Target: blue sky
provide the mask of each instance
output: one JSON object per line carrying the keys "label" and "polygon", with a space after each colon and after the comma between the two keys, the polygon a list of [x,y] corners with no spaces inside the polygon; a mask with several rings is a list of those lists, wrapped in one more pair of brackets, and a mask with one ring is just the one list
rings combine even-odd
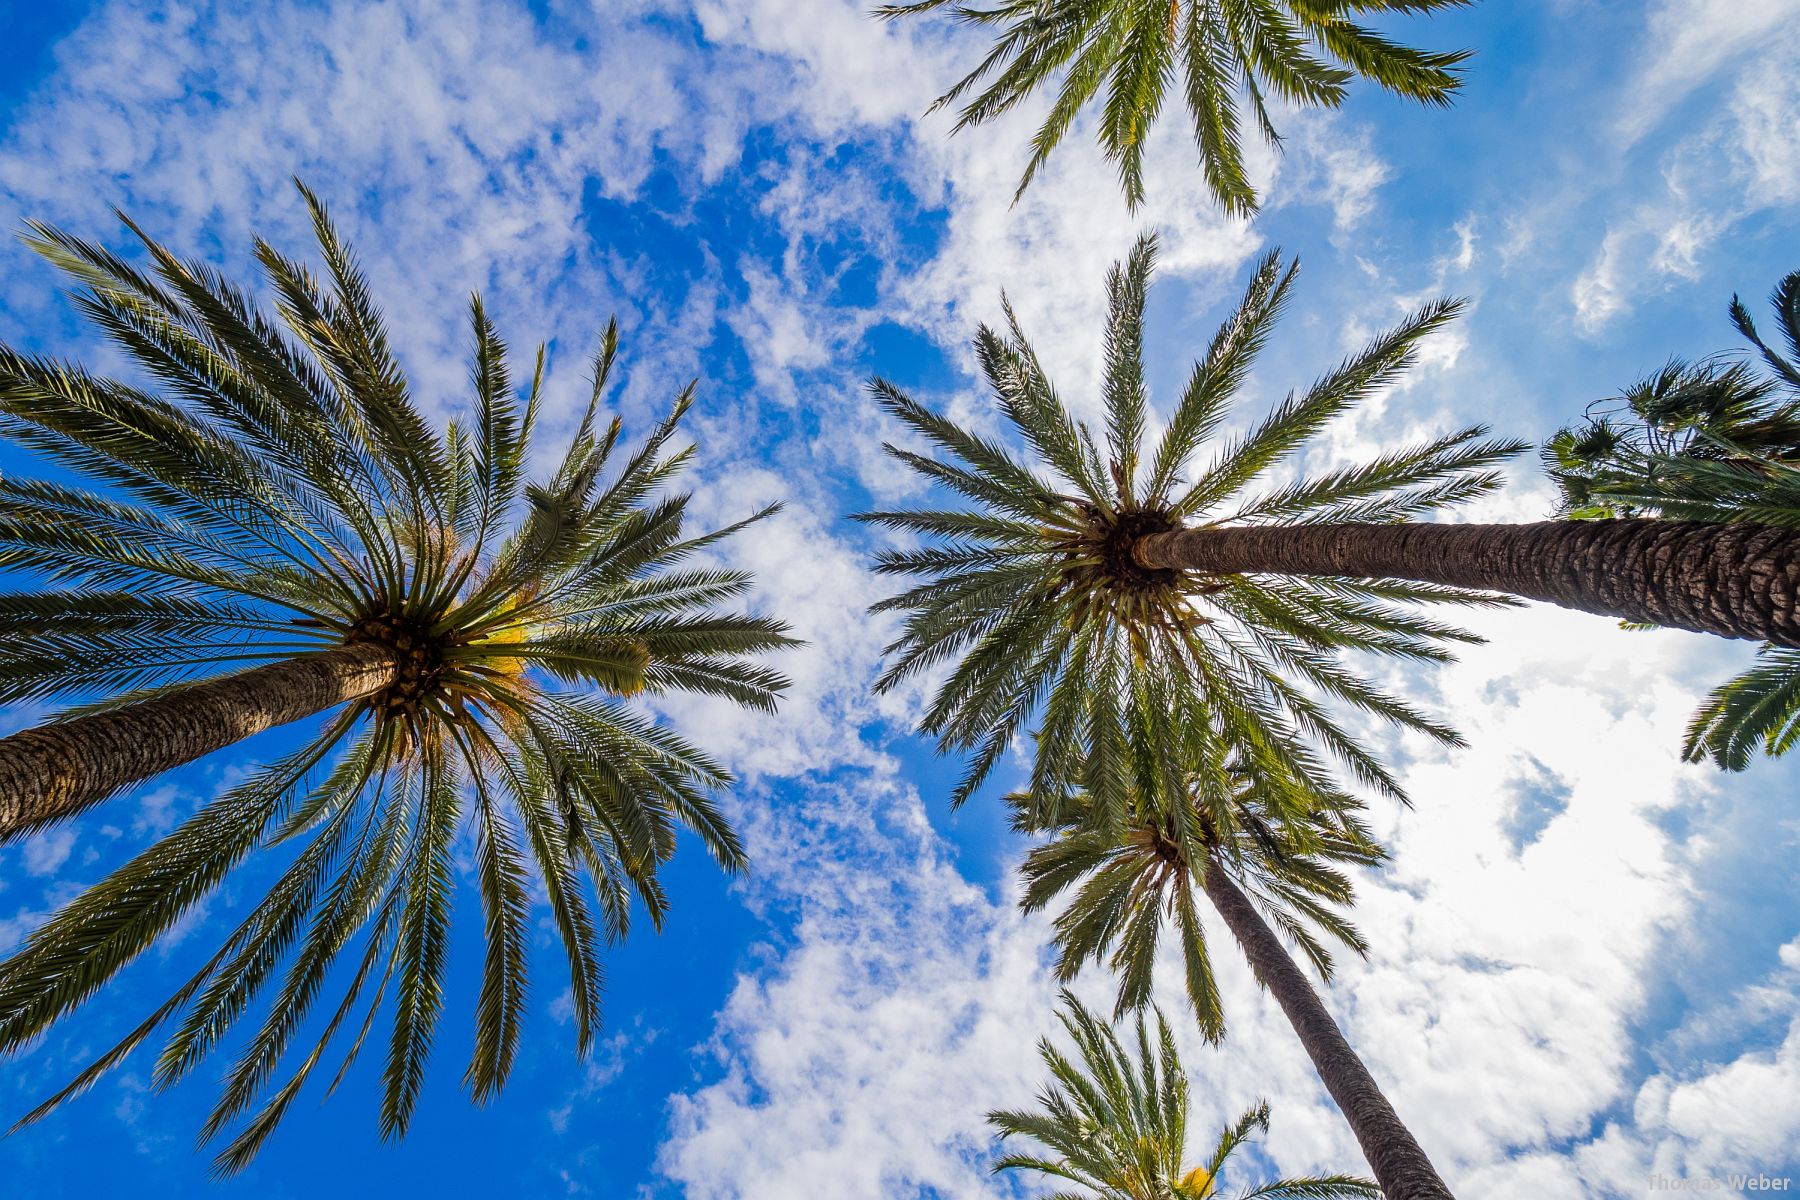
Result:
{"label": "blue sky", "polygon": [[[305,248],[294,174],[323,194],[360,248],[418,387],[447,416],[463,402],[462,302],[476,288],[515,347],[550,342],[552,400],[542,444],[568,431],[593,334],[616,311],[625,337],[621,413],[639,430],[688,378],[701,378],[696,508],[719,521],[780,497],[788,510],[729,551],[811,644],[785,661],[797,685],[777,721],[684,701],[664,714],[732,764],[755,870],[729,883],[691,846],[673,864],[671,922],[609,956],[606,1043],[576,1062],[547,933],[539,941],[527,1043],[505,1096],[477,1111],[458,1086],[472,1012],[476,924],[459,921],[451,1000],[415,1131],[399,1146],[377,1140],[372,1055],[325,1104],[304,1096],[255,1166],[218,1185],[192,1142],[212,1095],[205,1072],[167,1095],[146,1092],[150,1062],[137,1059],[50,1119],[0,1144],[7,1195],[279,1196],[395,1189],[773,1200],[799,1195],[951,1198],[1027,1195],[987,1178],[982,1111],[1029,1100],[1051,1001],[1043,923],[1015,913],[1008,874],[1019,852],[989,795],[948,813],[949,770],[907,733],[921,695],[867,696],[889,625],[863,614],[884,588],[863,566],[873,537],[842,514],[913,494],[879,449],[885,430],[859,389],[872,371],[972,418],[986,411],[966,343],[1007,291],[1072,403],[1092,404],[1103,271],[1143,230],[1160,230],[1165,254],[1151,309],[1152,382],[1166,400],[1260,253],[1277,244],[1304,260],[1297,301],[1249,390],[1251,414],[1426,297],[1467,295],[1470,314],[1433,343],[1412,378],[1323,441],[1312,465],[1477,420],[1531,439],[1666,360],[1733,346],[1724,306],[1735,291],[1755,304],[1800,256],[1800,27],[1785,0],[1499,1],[1401,28],[1421,43],[1476,49],[1465,95],[1451,112],[1424,112],[1360,90],[1341,113],[1284,115],[1285,153],[1254,160],[1268,203],[1254,224],[1223,218],[1202,194],[1177,118],[1153,142],[1147,206],[1129,215],[1082,127],[1020,205],[1009,204],[1031,118],[956,135],[922,111],[984,44],[941,23],[884,28],[840,0],[355,3],[55,4],[0,9],[0,224],[37,218],[117,241],[116,205],[172,245],[248,275],[250,234]],[[1747,659],[1747,649],[1675,632],[1625,634],[1601,619],[1536,607],[1479,619],[1490,641],[1449,668],[1390,680],[1461,726],[1471,745],[1457,753],[1370,731],[1402,769],[1416,808],[1374,813],[1395,860],[1359,885],[1370,961],[1346,965],[1327,999],[1460,1195],[1647,1195],[1649,1175],[1800,1174],[1800,832],[1793,767],[1766,763],[1733,778],[1677,763],[1679,732],[1698,695]],[[1220,1049],[1186,1046],[1203,1130],[1268,1096],[1275,1125],[1253,1161],[1286,1171],[1357,1168],[1357,1152],[1283,1021],[1222,947],[1230,1038]],[[75,825],[0,851],[0,949],[289,735],[272,734],[138,789]],[[0,1117],[25,1112],[191,972],[269,867],[236,875],[178,937],[0,1074]],[[0,340],[112,366],[27,251],[0,244]],[[1536,520],[1552,497],[1529,460],[1477,519]]]}

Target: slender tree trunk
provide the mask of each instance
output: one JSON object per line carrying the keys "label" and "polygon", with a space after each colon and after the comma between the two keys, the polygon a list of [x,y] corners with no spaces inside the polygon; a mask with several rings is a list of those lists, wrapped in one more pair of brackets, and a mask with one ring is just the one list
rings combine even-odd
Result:
{"label": "slender tree trunk", "polygon": [[1326,1087],[1347,1119],[1387,1200],[1451,1200],[1451,1193],[1343,1035],[1306,978],[1248,899],[1216,864],[1209,864],[1202,887],[1240,944],[1258,980],[1272,993],[1294,1028]]}
{"label": "slender tree trunk", "polygon": [[371,644],[357,644],[282,661],[178,690],[117,709],[29,729],[0,740],[0,843],[67,817],[124,787],[195,759],[261,731],[299,719],[377,690],[393,681],[396,664],[391,650]]}
{"label": "slender tree trunk", "polygon": [[1145,568],[1175,568],[1218,574],[1247,573],[1395,578],[1507,593],[1611,617],[1800,647],[1800,530],[1751,524],[1715,524],[1635,518],[1593,521],[1552,521],[1516,524],[1335,524],[1184,529],[1149,535],[1136,542],[1133,556]]}

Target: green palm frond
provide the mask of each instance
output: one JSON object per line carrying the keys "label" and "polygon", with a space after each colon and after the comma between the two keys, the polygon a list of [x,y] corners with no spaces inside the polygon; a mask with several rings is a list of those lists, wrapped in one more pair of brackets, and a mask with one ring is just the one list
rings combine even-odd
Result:
{"label": "green palm frond", "polygon": [[[1745,304],[1734,295],[1729,308],[1731,322],[1755,350],[1755,357],[1720,355],[1696,364],[1674,360],[1613,398],[1590,406],[1582,420],[1556,432],[1541,449],[1542,464],[1560,491],[1560,512],[1571,519],[1602,520],[1616,517],[1653,516],[1670,520],[1800,527],[1800,270],[1781,279],[1769,297],[1785,352],[1764,339]],[[1800,657],[1793,651],[1765,643],[1751,668],[1714,689],[1694,714],[1684,737],[1683,756],[1690,763],[1709,758],[1723,770],[1744,770],[1758,753],[1779,758],[1800,739]]]}
{"label": "green palm frond", "polygon": [[1776,323],[1786,347],[1786,353],[1771,347],[1760,334],[1747,308],[1738,297],[1734,296],[1730,308],[1730,315],[1734,325],[1756,348],[1768,369],[1790,386],[1800,389],[1800,270],[1787,274],[1772,291],[1768,301],[1775,312]]}
{"label": "green palm frond", "polygon": [[[689,829],[727,871],[744,869],[745,850],[715,798],[732,776],[701,749],[640,711],[631,697],[692,690],[770,711],[787,681],[757,659],[794,643],[779,620],[729,609],[750,590],[749,575],[695,561],[719,541],[776,510],[700,534],[686,527],[686,496],[669,489],[693,454],[678,438],[691,387],[644,442],[631,450],[600,410],[619,346],[610,324],[595,355],[592,401],[561,462],[541,480],[524,475],[546,370],[541,348],[523,387],[478,297],[470,302],[472,410],[466,421],[435,428],[415,403],[363,274],[316,197],[302,189],[324,261],[321,275],[258,242],[275,316],[204,264],[182,261],[140,231],[146,266],[42,225],[27,240],[75,281],[79,306],[139,365],[155,393],[0,346],[0,432],[81,482],[0,479],[0,565],[44,586],[0,596],[0,702],[50,698],[82,711],[121,706],[247,667],[366,641],[384,646],[398,663],[391,683],[340,708],[300,750],[257,771],[57,913],[0,965],[0,1049],[18,1050],[84,1002],[200,903],[258,848],[287,842],[293,859],[209,961],[130,1035],[20,1123],[34,1121],[166,1030],[153,1081],[164,1089],[193,1074],[233,1032],[247,1030],[202,1136],[227,1139],[217,1169],[230,1173],[248,1164],[341,1036],[349,1039],[328,1095],[387,1013],[379,1121],[384,1136],[401,1136],[411,1122],[443,1009],[456,839],[469,828],[486,945],[465,1083],[479,1102],[501,1090],[517,1057],[526,1005],[532,898],[540,885],[568,959],[578,1047],[585,1053],[599,1029],[603,947],[624,936],[640,904],[658,924],[668,903],[657,873]],[[323,1013],[316,1044],[295,1043],[313,1013]]]}
{"label": "green palm frond", "polygon": [[1203,173],[1212,192],[1229,213],[1254,213],[1258,200],[1246,174],[1241,136],[1245,106],[1265,142],[1280,145],[1266,99],[1271,95],[1294,107],[1339,107],[1358,76],[1396,95],[1445,107],[1459,88],[1467,51],[1429,53],[1397,43],[1356,22],[1385,13],[1424,14],[1467,5],[1466,0],[1168,0],[1166,4],[1109,0],[999,0],[990,8],[955,0],[917,0],[878,6],[875,14],[888,20],[942,10],[961,23],[997,29],[994,45],[977,66],[936,101],[933,109],[962,104],[955,129],[986,123],[1012,110],[1036,92],[1055,90],[1050,109],[1032,139],[1032,151],[1014,200],[1024,192],[1084,108],[1098,101],[1097,136],[1132,208],[1144,200],[1143,159],[1148,136],[1177,78],[1187,106]]}
{"label": "green palm frond", "polygon": [[1102,810],[1092,790],[1063,794],[1048,813],[1040,797],[1020,792],[1009,797],[1015,830],[1050,837],[1028,853],[1021,867],[1023,909],[1035,912],[1070,894],[1053,923],[1059,980],[1072,981],[1091,963],[1103,961],[1119,980],[1114,1015],[1140,1010],[1150,1002],[1150,974],[1160,936],[1169,923],[1179,946],[1190,1007],[1201,1030],[1210,1040],[1223,1036],[1225,1021],[1195,896],[1209,870],[1225,870],[1328,980],[1333,964],[1327,942],[1364,954],[1367,945],[1341,912],[1351,903],[1352,884],[1340,868],[1378,865],[1386,855],[1358,819],[1359,801],[1332,788],[1316,764],[1281,747],[1225,746],[1216,739],[1190,737],[1189,766],[1171,791],[1159,775],[1132,789],[1122,811]]}
{"label": "green palm frond", "polygon": [[1767,645],[1759,649],[1755,665],[1713,690],[1691,720],[1684,736],[1683,757],[1694,763],[1710,757],[1723,770],[1744,770],[1757,752],[1776,758],[1788,752],[1800,738],[1800,651]]}
{"label": "green palm frond", "polygon": [[[1270,1125],[1267,1102],[1259,1103],[1221,1131],[1206,1162],[1183,1171],[1191,1090],[1169,1027],[1157,1011],[1153,1036],[1142,1012],[1124,1038],[1065,989],[1057,1017],[1072,1048],[1072,1055],[1044,1038],[1037,1048],[1052,1077],[1039,1093],[1036,1109],[989,1112],[988,1121],[1004,1140],[1027,1140],[1042,1148],[1004,1152],[993,1164],[994,1173],[1025,1169],[1076,1185],[1081,1190],[1054,1195],[1093,1200],[1223,1200],[1222,1182],[1233,1153]],[[1237,1198],[1286,1196],[1338,1200],[1380,1197],[1376,1185],[1354,1177],[1338,1175],[1272,1181],[1237,1192]]]}
{"label": "green palm frond", "polygon": [[1005,337],[984,328],[976,352],[1001,414],[1031,457],[966,431],[879,380],[869,388],[876,403],[927,443],[931,453],[895,450],[901,460],[954,496],[941,507],[868,513],[861,520],[931,542],[878,554],[877,571],[907,578],[912,587],[876,607],[906,615],[876,688],[884,691],[926,671],[947,671],[919,727],[971,764],[952,800],[963,802],[1034,720],[1040,733],[1031,789],[1047,796],[1079,785],[1076,763],[1111,754],[1105,742],[1133,689],[1152,679],[1164,694],[1160,706],[1137,706],[1157,740],[1224,722],[1232,744],[1282,747],[1309,740],[1325,747],[1372,787],[1398,795],[1398,784],[1327,709],[1328,700],[1454,745],[1455,732],[1367,682],[1343,660],[1358,653],[1437,661],[1473,636],[1418,612],[1419,604],[1506,604],[1490,594],[1404,583],[1196,573],[1141,567],[1132,554],[1137,539],[1186,525],[1416,520],[1456,507],[1499,486],[1498,464],[1524,447],[1472,427],[1340,469],[1270,484],[1330,423],[1403,375],[1422,340],[1456,313],[1454,303],[1429,304],[1221,445],[1220,432],[1291,288],[1296,269],[1273,253],[1258,266],[1240,305],[1216,335],[1148,452],[1141,326],[1156,244],[1146,238],[1110,276],[1102,388],[1107,414],[1104,442],[1068,413],[1016,324]]}

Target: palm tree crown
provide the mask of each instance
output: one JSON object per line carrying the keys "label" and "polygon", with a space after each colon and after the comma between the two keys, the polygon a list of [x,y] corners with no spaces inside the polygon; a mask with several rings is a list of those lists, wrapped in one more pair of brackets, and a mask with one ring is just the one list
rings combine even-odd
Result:
{"label": "palm tree crown", "polygon": [[1609,401],[1590,407],[1581,420],[1548,439],[1541,457],[1561,491],[1564,513],[1588,519],[1639,514],[1715,522],[1752,521],[1793,526],[1800,518],[1790,470],[1800,463],[1800,270],[1781,280],[1769,300],[1792,359],[1764,341],[1744,303],[1734,295],[1730,308],[1732,322],[1757,351],[1757,361],[1726,353],[1694,364],[1677,359]]}
{"label": "palm tree crown", "polygon": [[[996,1161],[994,1171],[1031,1170],[1077,1185],[1083,1192],[1053,1192],[1053,1200],[1223,1200],[1222,1181],[1231,1155],[1270,1123],[1267,1103],[1259,1103],[1221,1132],[1207,1160],[1185,1171],[1189,1086],[1167,1024],[1158,1012],[1153,1040],[1141,1012],[1135,1024],[1135,1056],[1121,1042],[1115,1031],[1065,990],[1059,1020],[1074,1046],[1073,1059],[1044,1038],[1038,1049],[1053,1078],[1040,1094],[1036,1111],[993,1111],[987,1119],[1006,1138],[1029,1138],[1046,1149],[1008,1153]],[[1343,1175],[1274,1180],[1235,1192],[1237,1200],[1281,1197],[1338,1200],[1382,1195],[1373,1182]]]}
{"label": "palm tree crown", "polygon": [[[1575,519],[1602,520],[1631,516],[1800,528],[1800,270],[1779,281],[1769,298],[1785,354],[1762,336],[1745,304],[1734,295],[1729,310],[1732,322],[1755,350],[1754,358],[1729,353],[1695,363],[1676,360],[1552,436],[1542,449],[1544,465],[1561,492],[1563,514]],[[1709,757],[1726,770],[1742,770],[1758,752],[1779,757],[1800,741],[1800,649],[1765,643],[1752,667],[1712,691],[1685,731],[1684,755],[1690,762]]]}
{"label": "palm tree crown", "polygon": [[[1296,273],[1273,253],[1262,262],[1238,308],[1197,363],[1161,437],[1146,449],[1142,319],[1155,242],[1146,238],[1110,277],[1102,391],[1107,417],[1104,446],[1063,405],[1015,321],[1008,339],[983,326],[975,340],[977,356],[1005,419],[1033,451],[1035,465],[919,404],[884,380],[870,384],[875,400],[943,456],[888,447],[922,476],[973,502],[966,507],[876,512],[862,519],[939,540],[938,545],[881,552],[877,570],[923,580],[877,607],[909,613],[877,688],[953,663],[920,724],[946,751],[973,752],[954,801],[971,795],[1033,716],[1040,722],[1029,792],[1043,799],[1086,785],[1120,814],[1132,736],[1168,776],[1162,791],[1179,793],[1188,737],[1215,736],[1263,780],[1307,782],[1291,811],[1309,813],[1331,789],[1294,749],[1310,736],[1349,766],[1366,785],[1399,796],[1392,775],[1328,712],[1322,696],[1453,744],[1456,734],[1342,665],[1337,653],[1356,650],[1417,661],[1447,658],[1445,644],[1474,636],[1419,614],[1415,603],[1504,604],[1487,593],[1406,581],[1229,574],[1143,567],[1131,552],[1139,538],[1186,524],[1282,525],[1331,520],[1401,522],[1484,494],[1499,483],[1492,466],[1522,447],[1473,427],[1363,463],[1284,484],[1260,483],[1337,417],[1405,371],[1419,339],[1452,318],[1454,303],[1432,303],[1277,406],[1245,434],[1219,444],[1231,403],[1276,319]],[[1217,446],[1209,465],[1189,476],[1190,461],[1208,444]]]}
{"label": "palm tree crown", "polygon": [[1190,760],[1185,792],[1167,796],[1145,787],[1133,788],[1121,821],[1109,821],[1087,792],[1065,797],[1047,822],[1029,796],[1013,795],[1014,825],[1019,832],[1054,835],[1029,853],[1021,866],[1024,910],[1038,910],[1072,887],[1076,893],[1054,922],[1058,977],[1067,983],[1103,954],[1119,980],[1116,1016],[1148,1005],[1155,951],[1166,921],[1173,921],[1181,950],[1187,994],[1201,1029],[1211,1040],[1222,1036],[1225,1024],[1196,898],[1208,871],[1226,871],[1257,907],[1306,955],[1324,980],[1331,977],[1332,961],[1326,940],[1366,954],[1366,943],[1338,909],[1351,903],[1353,885],[1342,869],[1377,865],[1387,857],[1358,817],[1362,805],[1347,794],[1321,796],[1311,810],[1298,817],[1282,789],[1298,790],[1291,781],[1272,781],[1202,754]]}
{"label": "palm tree crown", "polygon": [[[744,573],[683,563],[733,530],[684,534],[685,495],[664,493],[693,452],[672,444],[691,386],[637,451],[620,451],[620,422],[598,415],[618,344],[609,324],[594,363],[592,400],[555,472],[527,483],[524,468],[545,374],[542,348],[522,399],[480,299],[471,303],[473,419],[436,430],[415,406],[363,277],[317,200],[306,191],[328,282],[259,240],[256,251],[278,305],[277,319],[205,265],[182,261],[140,233],[153,265],[144,273],[102,248],[40,225],[30,241],[82,287],[77,304],[166,391],[162,397],[70,366],[0,348],[0,432],[106,489],[10,478],[0,482],[0,563],[60,587],[0,597],[0,701],[59,696],[120,710],[254,663],[358,654],[379,665],[382,684],[338,707],[300,749],[255,772],[54,916],[0,967],[0,1048],[17,1049],[76,1007],[201,900],[255,847],[290,843],[292,862],[199,971],[127,1038],[28,1120],[90,1083],[166,1023],[175,1025],[154,1071],[162,1087],[185,1077],[223,1040],[261,990],[273,1001],[230,1069],[204,1135],[215,1136],[257,1107],[218,1159],[222,1170],[246,1164],[342,1032],[353,1032],[339,1080],[390,1002],[380,1126],[391,1137],[408,1128],[440,1013],[458,832],[470,828],[487,944],[466,1084],[483,1101],[505,1083],[520,1040],[534,883],[541,883],[568,958],[577,1040],[585,1051],[600,1024],[601,945],[625,935],[635,898],[658,925],[667,905],[656,875],[686,826],[728,871],[744,866],[744,850],[710,793],[731,777],[702,751],[620,700],[635,694],[698,690],[769,710],[786,681],[749,657],[790,644],[777,620],[719,609],[749,588]],[[294,1041],[339,959],[345,988],[310,1047]]]}
{"label": "palm tree crown", "polygon": [[1105,88],[1097,134],[1107,156],[1117,166],[1128,203],[1134,208],[1144,199],[1143,155],[1148,133],[1176,80],[1189,111],[1207,184],[1229,213],[1251,213],[1258,205],[1242,156],[1242,104],[1266,142],[1280,144],[1269,110],[1269,96],[1297,106],[1340,106],[1354,77],[1363,77],[1394,94],[1444,107],[1460,86],[1459,68],[1469,52],[1427,52],[1398,44],[1355,22],[1358,17],[1396,12],[1414,14],[1464,6],[1471,0],[1206,0],[1000,0],[990,8],[955,0],[916,0],[877,7],[876,13],[890,19],[943,8],[963,22],[1000,29],[992,48],[979,65],[938,100],[934,109],[965,100],[956,129],[994,120],[1061,75],[1054,105],[1032,140],[1033,151],[1017,191],[1021,195],[1083,108]]}

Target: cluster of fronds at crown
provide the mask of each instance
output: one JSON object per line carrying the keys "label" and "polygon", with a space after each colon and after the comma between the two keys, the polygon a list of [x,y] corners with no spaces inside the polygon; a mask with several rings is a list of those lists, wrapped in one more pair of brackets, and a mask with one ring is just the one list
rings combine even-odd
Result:
{"label": "cluster of fronds at crown", "polygon": [[[522,399],[480,300],[471,303],[473,419],[439,432],[415,406],[359,267],[308,193],[327,280],[259,241],[256,251],[280,314],[272,318],[206,265],[181,261],[145,236],[150,270],[41,225],[31,241],[81,287],[76,303],[165,391],[161,396],[62,364],[0,349],[0,433],[109,490],[9,478],[0,482],[0,566],[36,572],[62,590],[0,597],[0,700],[84,694],[112,706],[257,662],[364,641],[392,650],[400,684],[344,706],[297,752],[254,773],[58,913],[0,966],[0,1048],[18,1048],[77,1006],[200,902],[257,846],[294,845],[292,862],[212,956],[166,1003],[28,1121],[88,1084],[163,1026],[174,1025],[154,1073],[158,1087],[176,1083],[219,1047],[261,992],[272,1001],[231,1067],[205,1135],[243,1123],[218,1160],[227,1171],[248,1162],[342,1033],[349,1037],[334,1089],[387,1007],[393,1013],[382,1080],[381,1127],[391,1137],[408,1127],[442,1006],[456,835],[471,827],[487,944],[466,1083],[479,1100],[501,1088],[515,1059],[525,1007],[532,878],[540,879],[567,957],[577,1040],[585,1051],[600,1024],[601,947],[625,934],[635,903],[659,923],[667,905],[657,875],[685,825],[728,870],[742,867],[744,849],[711,794],[730,776],[700,749],[613,698],[640,692],[699,691],[767,710],[786,682],[753,656],[791,643],[778,621],[718,608],[746,593],[744,573],[683,563],[742,525],[695,536],[683,533],[686,495],[664,493],[693,452],[672,445],[691,387],[635,452],[620,451],[620,422],[598,416],[618,342],[610,324],[593,365],[593,396],[561,462],[547,478],[528,483],[524,469],[545,373],[542,348]],[[311,1045],[295,1042],[338,963],[345,986]]]}
{"label": "cluster of fronds at crown", "polygon": [[[1523,447],[1472,427],[1361,463],[1275,485],[1264,482],[1331,421],[1398,377],[1413,360],[1417,343],[1458,311],[1452,302],[1431,303],[1351,356],[1235,438],[1221,438],[1235,396],[1278,316],[1296,273],[1273,253],[1260,264],[1240,305],[1196,364],[1160,438],[1147,448],[1142,322],[1155,242],[1146,238],[1110,277],[1102,396],[1107,420],[1104,445],[1064,405],[1009,310],[1009,338],[984,327],[975,338],[978,358],[1002,416],[1038,460],[1029,465],[993,439],[954,423],[879,379],[870,386],[878,403],[927,443],[927,453],[890,445],[889,451],[963,505],[865,514],[862,519],[935,540],[925,547],[882,551],[877,570],[917,578],[917,585],[878,606],[908,614],[878,690],[953,662],[920,724],[946,750],[970,753],[954,801],[967,799],[1034,717],[1039,723],[1030,792],[1051,797],[1097,776],[1105,792],[1129,776],[1127,742],[1133,736],[1176,772],[1181,729],[1219,728],[1252,767],[1276,779],[1289,778],[1294,746],[1316,741],[1375,789],[1399,795],[1398,783],[1326,708],[1331,699],[1448,743],[1456,734],[1342,664],[1341,652],[1360,651],[1406,659],[1442,659],[1445,643],[1475,639],[1418,611],[1420,603],[1497,604],[1495,596],[1401,581],[1122,572],[1103,544],[1121,523],[1152,518],[1157,526],[1407,520],[1462,503],[1499,485],[1495,465]],[[1210,448],[1211,462],[1189,476],[1194,459]]]}
{"label": "cluster of fronds at crown", "polygon": [[1606,403],[1590,408],[1582,422],[1559,431],[1547,441],[1541,457],[1561,492],[1564,513],[1587,519],[1638,514],[1705,521],[1742,521],[1787,526],[1800,524],[1800,322],[1800,271],[1778,283],[1770,299],[1788,356],[1765,342],[1745,305],[1734,295],[1730,308],[1731,321],[1757,351],[1756,361],[1725,353],[1696,364],[1675,360]]}
{"label": "cluster of fronds at crown", "polygon": [[1034,912],[1074,889],[1054,923],[1058,978],[1066,983],[1102,957],[1119,982],[1115,1015],[1142,1009],[1150,1000],[1152,967],[1165,922],[1172,922],[1182,958],[1185,986],[1198,1026],[1209,1039],[1222,1038],[1225,1021],[1195,894],[1210,871],[1223,871],[1328,980],[1333,964],[1326,940],[1364,954],[1367,945],[1341,912],[1352,900],[1352,883],[1342,868],[1379,864],[1386,856],[1360,818],[1362,802],[1323,783],[1321,768],[1297,747],[1293,769],[1279,774],[1247,768],[1244,757],[1203,730],[1190,730],[1181,777],[1171,782],[1142,762],[1122,804],[1106,804],[1090,789],[1061,796],[1049,812],[1040,797],[1018,792],[1008,797],[1017,831],[1050,836],[1028,854],[1021,867],[1023,909]]}
{"label": "cluster of fronds at crown", "polygon": [[[1005,1139],[1031,1139],[1045,1150],[1011,1151],[996,1160],[993,1171],[1032,1170],[1078,1186],[1102,1200],[1222,1200],[1221,1183],[1233,1155],[1254,1136],[1269,1129],[1269,1105],[1260,1102],[1222,1130],[1204,1162],[1185,1169],[1190,1086],[1167,1023],[1157,1011],[1154,1037],[1142,1012],[1136,1020],[1132,1048],[1126,1047],[1112,1027],[1064,990],[1058,1018],[1073,1048],[1073,1056],[1046,1038],[1039,1042],[1039,1053],[1051,1073],[1051,1082],[1040,1091],[1036,1109],[995,1111],[988,1115],[989,1122]],[[1380,1190],[1370,1181],[1343,1175],[1275,1180],[1237,1192],[1238,1199],[1283,1197],[1346,1200],[1380,1197]],[[1054,1195],[1072,1200],[1075,1193],[1059,1192]]]}
{"label": "cluster of fronds at crown", "polygon": [[[1754,360],[1724,354],[1698,364],[1675,361],[1545,443],[1542,460],[1561,491],[1564,514],[1591,520],[1634,515],[1713,522],[1744,522],[1793,528],[1800,525],[1800,270],[1783,277],[1769,297],[1785,354],[1761,335],[1747,307],[1735,295],[1729,309],[1732,322],[1757,352]],[[1741,771],[1759,751],[1779,757],[1800,741],[1800,651],[1765,644],[1754,666],[1711,692],[1687,727],[1683,755],[1691,762],[1710,757],[1722,768]]]}
{"label": "cluster of fronds at crown", "polygon": [[1125,4],[1104,0],[1001,0],[991,8],[954,0],[917,0],[877,7],[877,14],[890,19],[944,9],[962,22],[999,29],[995,43],[978,66],[941,97],[933,108],[963,103],[956,130],[997,119],[1061,76],[1051,110],[1032,139],[1032,152],[1016,194],[1021,196],[1086,106],[1105,88],[1096,133],[1132,208],[1144,200],[1143,161],[1149,132],[1176,81],[1190,115],[1201,165],[1208,185],[1229,213],[1254,213],[1258,201],[1242,153],[1243,108],[1266,143],[1279,144],[1266,96],[1299,106],[1338,107],[1355,77],[1368,79],[1389,92],[1430,104],[1447,105],[1460,85],[1459,68],[1469,52],[1428,52],[1401,45],[1356,22],[1355,17],[1386,12],[1423,13],[1464,6],[1471,0],[1199,0]]}

